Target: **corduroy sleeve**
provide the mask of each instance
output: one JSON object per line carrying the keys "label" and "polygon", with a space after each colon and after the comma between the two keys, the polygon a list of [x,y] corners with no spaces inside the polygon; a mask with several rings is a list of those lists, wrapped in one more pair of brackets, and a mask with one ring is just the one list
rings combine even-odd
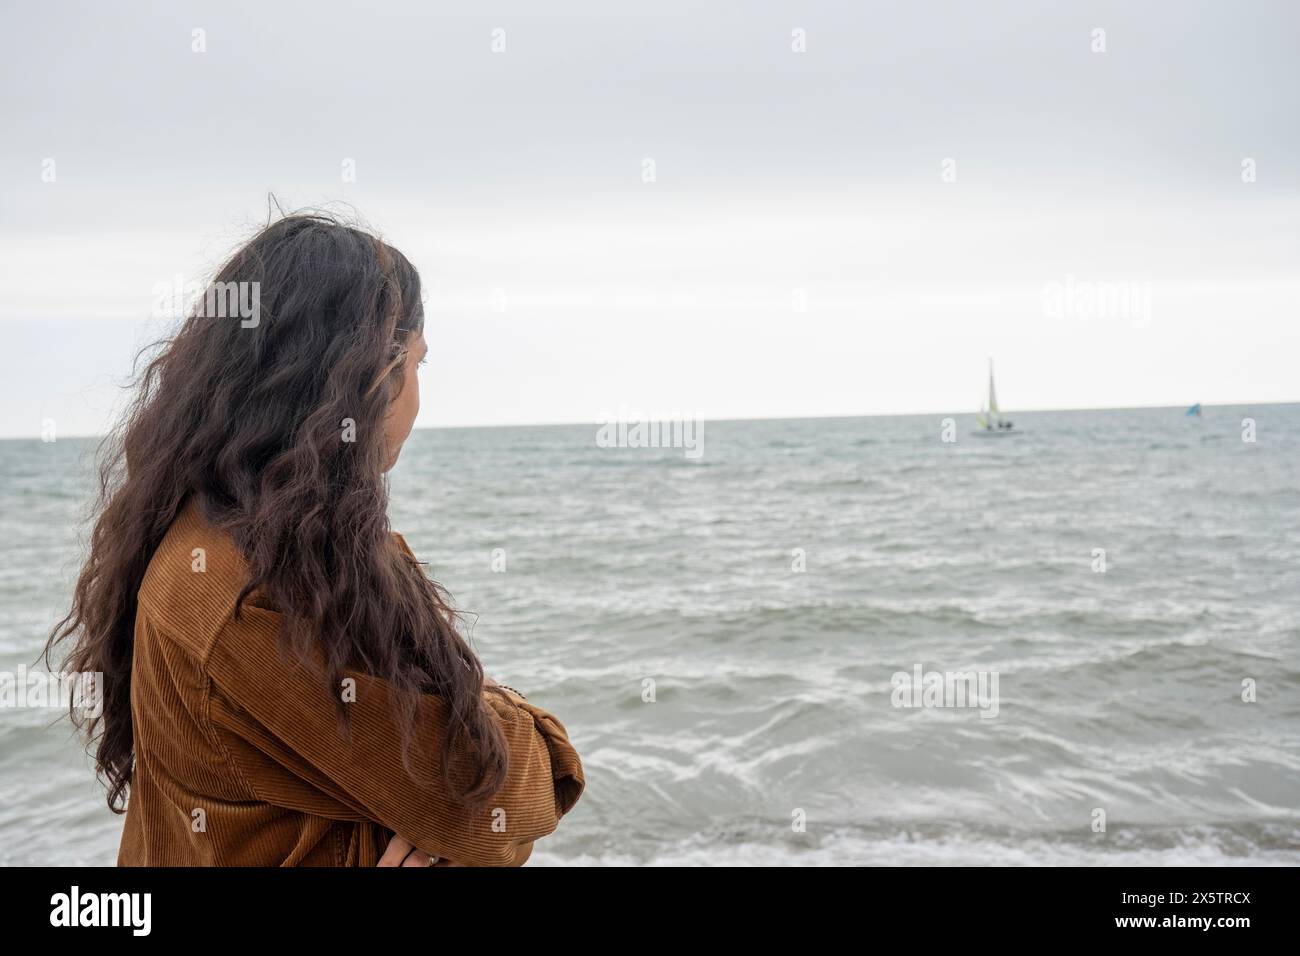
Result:
{"label": "corduroy sleeve", "polygon": [[[207,710],[214,736],[227,736],[232,769],[260,801],[334,819],[371,820],[406,838],[422,851],[468,865],[509,865],[518,845],[550,834],[579,798],[584,788],[582,764],[558,718],[515,694],[484,694],[509,748],[507,782],[484,809],[472,811],[454,802],[443,783],[440,752],[448,721],[446,704],[438,697],[423,695],[418,703],[418,736],[409,761],[419,785],[404,767],[400,731],[389,684],[361,673],[348,673],[339,692],[347,704],[351,733],[341,733],[335,710],[316,670],[280,655],[277,647],[280,619],[274,612],[246,604],[238,620],[230,622],[211,648],[205,668],[212,685]],[[467,782],[473,769],[453,759],[453,783]]]}

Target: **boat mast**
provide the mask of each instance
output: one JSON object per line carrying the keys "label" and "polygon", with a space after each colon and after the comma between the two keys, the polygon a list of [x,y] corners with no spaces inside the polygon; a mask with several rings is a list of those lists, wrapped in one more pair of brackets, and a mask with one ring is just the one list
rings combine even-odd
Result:
{"label": "boat mast", "polygon": [[994,384],[993,369],[993,361],[990,357],[989,362],[989,396],[988,401],[989,413],[990,419],[1000,417],[1000,413],[998,409]]}

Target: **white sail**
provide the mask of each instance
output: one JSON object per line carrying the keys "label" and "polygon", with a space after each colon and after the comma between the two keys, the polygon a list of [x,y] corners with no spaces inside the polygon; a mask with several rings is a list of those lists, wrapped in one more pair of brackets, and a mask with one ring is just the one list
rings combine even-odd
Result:
{"label": "white sail", "polygon": [[993,362],[990,357],[989,364],[989,378],[987,403],[976,416],[976,421],[979,428],[979,434],[991,434],[1002,435],[1011,433],[1011,423],[1002,415],[998,405],[994,381]]}

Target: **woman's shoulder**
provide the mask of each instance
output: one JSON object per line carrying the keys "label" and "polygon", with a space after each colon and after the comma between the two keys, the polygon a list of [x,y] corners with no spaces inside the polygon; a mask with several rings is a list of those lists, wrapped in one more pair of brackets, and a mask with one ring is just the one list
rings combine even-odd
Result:
{"label": "woman's shoulder", "polygon": [[217,634],[233,615],[238,597],[249,577],[248,565],[230,536],[207,520],[196,502],[191,499],[177,514],[151,558],[138,593],[138,613],[147,616],[156,627],[202,657]]}

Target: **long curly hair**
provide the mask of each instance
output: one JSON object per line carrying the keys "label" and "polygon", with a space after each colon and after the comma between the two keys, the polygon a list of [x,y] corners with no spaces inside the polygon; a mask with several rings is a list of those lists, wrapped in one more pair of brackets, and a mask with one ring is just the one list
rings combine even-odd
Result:
{"label": "long curly hair", "polygon": [[[107,785],[109,808],[123,813],[134,763],[130,688],[137,593],[152,555],[183,506],[193,497],[208,520],[230,535],[251,569],[236,608],[255,590],[283,615],[282,644],[303,659],[323,660],[320,706],[335,703],[341,728],[347,728],[346,707],[335,692],[345,668],[359,669],[391,684],[407,773],[411,773],[418,695],[435,692],[447,703],[449,722],[440,760],[448,792],[469,806],[484,806],[505,782],[507,745],[483,698],[485,677],[477,657],[461,635],[445,592],[396,547],[390,536],[386,471],[394,456],[386,444],[384,422],[389,402],[401,391],[406,348],[424,330],[419,275],[405,256],[369,233],[323,213],[285,215],[264,228],[226,261],[207,289],[232,289],[224,283],[258,283],[256,322],[204,315],[208,294],[142,365],[127,414],[101,446],[98,491],[89,553],[76,584],[70,611],[51,631],[44,658],[64,639],[76,638],[63,668],[76,673],[102,672],[102,713],[96,718],[72,711]],[[341,438],[347,418],[353,422],[350,440]]]}

